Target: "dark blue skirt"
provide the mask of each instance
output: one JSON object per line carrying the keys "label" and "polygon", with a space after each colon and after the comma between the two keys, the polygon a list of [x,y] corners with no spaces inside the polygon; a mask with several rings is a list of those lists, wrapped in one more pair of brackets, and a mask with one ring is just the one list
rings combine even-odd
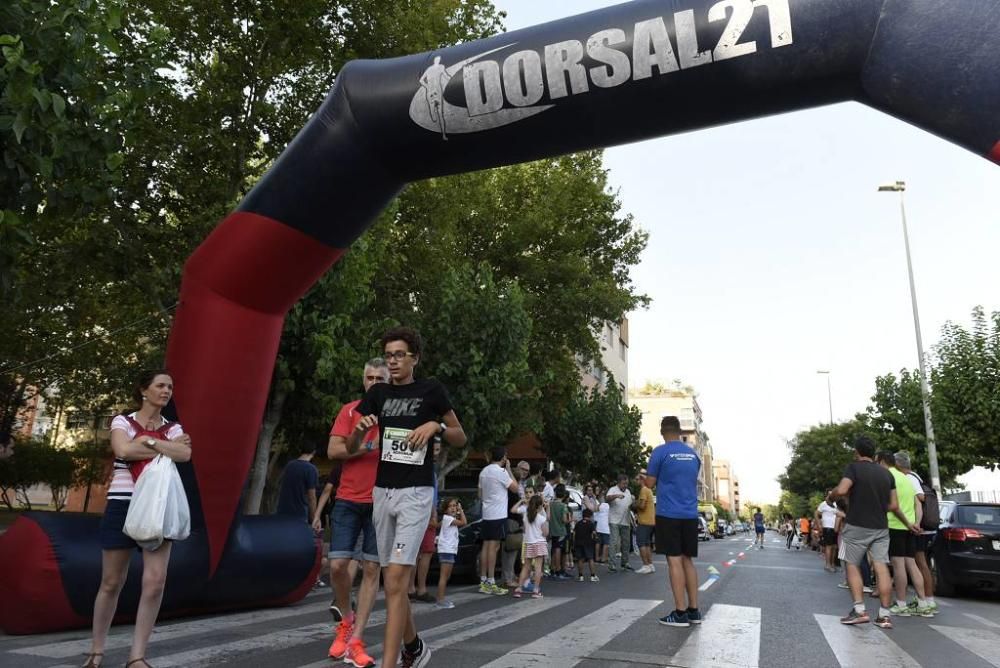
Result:
{"label": "dark blue skirt", "polygon": [[101,547],[106,550],[127,549],[139,549],[138,544],[122,531],[131,501],[118,499],[113,499],[108,501],[100,523],[99,532]]}

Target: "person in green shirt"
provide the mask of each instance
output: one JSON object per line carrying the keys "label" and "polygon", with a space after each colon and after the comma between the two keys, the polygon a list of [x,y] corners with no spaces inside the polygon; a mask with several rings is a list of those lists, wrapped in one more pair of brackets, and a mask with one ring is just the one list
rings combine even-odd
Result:
{"label": "person in green shirt", "polygon": [[[920,532],[919,528],[922,512],[914,487],[905,474],[896,468],[894,455],[889,452],[879,452],[877,456],[878,463],[889,471],[894,478],[899,507],[904,517],[900,519],[894,511],[887,513],[890,540],[888,552],[893,569],[893,580],[895,588],[896,602],[889,610],[893,615],[906,616],[913,614],[924,617],[933,617],[934,613],[932,606],[923,598],[924,588],[923,577],[915,561],[916,549],[916,537]],[[909,608],[906,601],[907,576],[918,594],[916,609]]]}
{"label": "person in green shirt", "polygon": [[567,535],[567,525],[571,522],[567,503],[568,495],[565,485],[560,484],[555,487],[555,498],[550,502],[549,531],[551,542],[551,578],[556,579],[569,579],[570,577],[565,571],[562,557],[564,552]]}

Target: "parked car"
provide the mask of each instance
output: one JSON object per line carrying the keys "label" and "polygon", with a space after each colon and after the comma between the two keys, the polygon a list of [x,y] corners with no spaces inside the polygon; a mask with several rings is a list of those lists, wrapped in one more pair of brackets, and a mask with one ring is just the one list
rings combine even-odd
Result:
{"label": "parked car", "polygon": [[1000,504],[940,501],[941,524],[931,552],[931,568],[935,578],[935,595],[949,596],[966,589],[977,589],[997,592],[1000,588]]}
{"label": "parked car", "polygon": [[699,516],[698,537],[700,541],[709,541],[711,537],[709,532],[707,520],[703,516]]}

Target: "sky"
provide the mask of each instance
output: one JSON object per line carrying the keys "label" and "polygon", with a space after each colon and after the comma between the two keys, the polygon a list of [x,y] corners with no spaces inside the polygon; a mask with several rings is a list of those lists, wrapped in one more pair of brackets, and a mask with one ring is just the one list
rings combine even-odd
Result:
{"label": "sky", "polygon": [[[740,480],[743,500],[766,502],[778,499],[777,477],[789,461],[788,439],[804,428],[829,420],[827,382],[816,370],[829,370],[834,421],[848,420],[868,406],[876,376],[918,366],[898,195],[875,192],[879,184],[907,181],[905,200],[924,346],[929,349],[947,321],[968,323],[973,306],[1000,311],[1000,261],[1000,168],[981,157],[862,105],[847,103],[607,149],[604,160],[624,208],[650,236],[641,264],[631,272],[637,291],[652,297],[650,309],[630,314],[629,386],[678,379],[695,387],[716,458],[729,459]],[[494,0],[512,30],[615,4],[598,0]]]}

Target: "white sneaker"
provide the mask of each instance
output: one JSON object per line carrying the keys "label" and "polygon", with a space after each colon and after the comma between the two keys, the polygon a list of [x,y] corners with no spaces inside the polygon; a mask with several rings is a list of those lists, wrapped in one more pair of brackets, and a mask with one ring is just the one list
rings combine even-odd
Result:
{"label": "white sneaker", "polygon": [[655,565],[651,564],[649,564],[648,567],[649,570],[647,571],[650,573],[654,573],[656,572]]}

